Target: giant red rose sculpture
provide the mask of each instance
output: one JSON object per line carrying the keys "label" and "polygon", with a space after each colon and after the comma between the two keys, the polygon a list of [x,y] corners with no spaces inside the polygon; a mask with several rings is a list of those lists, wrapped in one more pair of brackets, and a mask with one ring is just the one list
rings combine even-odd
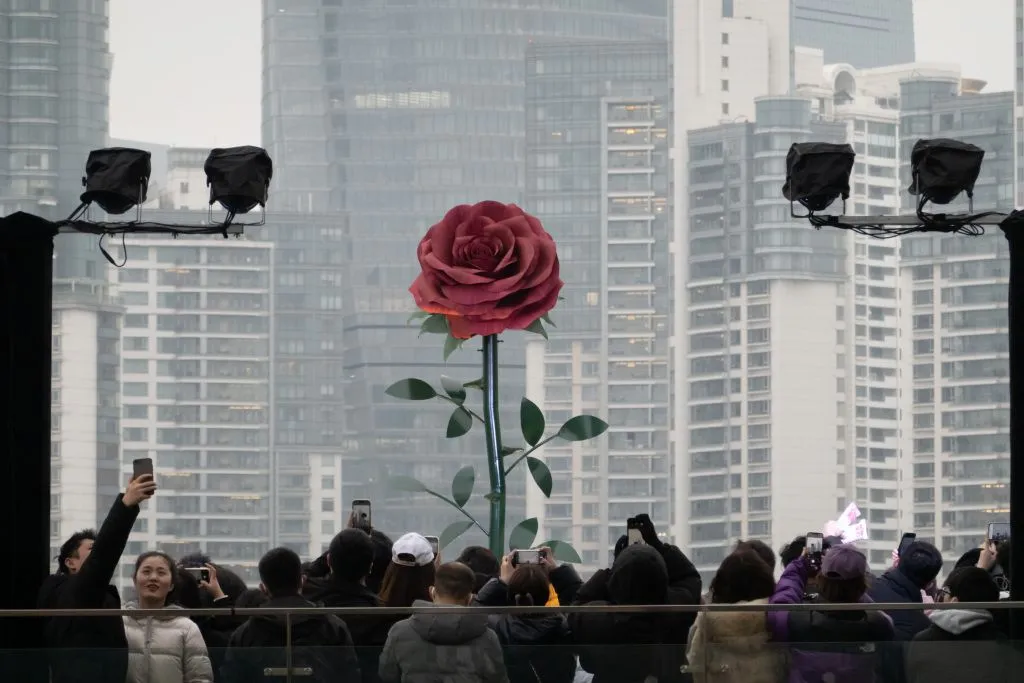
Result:
{"label": "giant red rose sculpture", "polygon": [[[552,474],[537,450],[552,440],[581,441],[599,436],[609,427],[601,418],[577,414],[549,434],[541,408],[525,397],[520,402],[520,424],[524,445],[513,447],[503,446],[498,416],[498,335],[507,330],[525,330],[548,337],[544,324],[553,325],[547,314],[557,303],[562,286],[555,242],[538,220],[513,204],[489,201],[454,207],[420,241],[417,253],[422,272],[409,288],[420,311],[412,316],[421,319],[420,333],[445,334],[444,355],[446,361],[468,338],[482,337],[482,377],[468,383],[441,376],[439,389],[423,379],[407,378],[390,385],[385,392],[395,398],[417,401],[437,399],[454,406],[447,427],[448,438],[464,437],[478,421],[483,426],[490,485],[486,497],[489,513],[489,526],[485,528],[476,518],[469,504],[476,481],[475,470],[471,464],[460,469],[451,482],[450,496],[408,476],[391,477],[391,487],[407,493],[424,493],[444,501],[464,516],[443,530],[438,541],[442,548],[474,527],[488,537],[490,550],[501,556],[510,548],[534,547],[539,525],[537,517],[523,520],[505,537],[506,477],[524,460],[535,483],[548,498],[553,488]],[[540,544],[561,560],[579,562],[579,557],[569,543],[556,539]],[[482,415],[466,406],[469,390],[482,391]]]}
{"label": "giant red rose sculpture", "polygon": [[459,205],[450,210],[439,223],[430,228],[419,244],[418,257],[422,271],[409,289],[417,305],[425,313],[445,315],[452,337],[459,339],[498,334],[508,329],[525,330],[555,307],[562,285],[555,242],[538,220],[515,205],[485,200],[475,205]]}

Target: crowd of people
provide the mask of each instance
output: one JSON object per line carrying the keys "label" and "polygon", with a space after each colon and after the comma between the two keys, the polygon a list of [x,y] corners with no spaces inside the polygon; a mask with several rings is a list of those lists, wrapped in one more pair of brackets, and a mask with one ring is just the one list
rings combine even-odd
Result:
{"label": "crowd of people", "polygon": [[[249,589],[237,575],[200,554],[175,559],[160,551],[143,552],[134,563],[135,601],[126,605],[157,616],[51,616],[45,626],[51,683],[249,683],[294,672],[315,683],[431,683],[438,681],[501,683],[923,683],[980,679],[988,683],[1009,683],[1024,666],[1009,640],[1000,610],[953,609],[880,611],[873,603],[997,602],[1001,596],[997,579],[1010,580],[1007,546],[989,542],[964,558],[937,589],[943,559],[935,546],[919,541],[904,547],[886,573],[872,577],[864,553],[838,539],[825,539],[819,551],[800,536],[776,554],[762,541],[740,542],[719,567],[705,593],[698,570],[679,548],[662,542],[648,516],[634,518],[638,537],[623,536],[615,546],[613,564],[584,581],[570,564],[558,564],[549,548],[541,548],[526,561],[516,551],[499,558],[483,547],[468,547],[455,561],[443,563],[428,539],[414,532],[395,540],[354,520],[335,536],[325,554],[305,564],[290,548],[273,548],[259,560],[260,589]],[[111,583],[142,503],[157,493],[151,474],[131,481],[98,530],[77,532],[61,547],[57,572],[45,582],[38,600],[41,608],[78,609],[121,608],[121,598]],[[615,606],[703,605],[802,604],[795,612],[763,609],[615,610]],[[292,610],[265,616],[188,616],[184,608],[257,606]],[[314,607],[363,608],[362,614],[341,616],[301,609]],[[405,617],[376,608],[434,607]],[[446,607],[535,607],[513,613]],[[604,606],[608,609],[562,612],[562,605]]]}

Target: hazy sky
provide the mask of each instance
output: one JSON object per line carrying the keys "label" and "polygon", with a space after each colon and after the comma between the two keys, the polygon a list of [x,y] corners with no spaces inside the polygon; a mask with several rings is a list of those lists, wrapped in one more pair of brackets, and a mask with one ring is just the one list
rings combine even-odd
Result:
{"label": "hazy sky", "polygon": [[[260,143],[261,0],[110,0],[110,38],[114,61],[111,95],[111,134],[115,137],[173,145],[208,147]],[[1014,53],[1013,0],[914,0],[918,61],[960,62],[965,75],[988,80],[990,92],[1013,88]]]}

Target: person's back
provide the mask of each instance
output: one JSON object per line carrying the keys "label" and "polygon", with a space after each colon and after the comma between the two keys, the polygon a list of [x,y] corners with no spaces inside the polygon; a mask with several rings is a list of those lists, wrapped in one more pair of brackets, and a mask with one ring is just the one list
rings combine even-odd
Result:
{"label": "person's back", "polygon": [[[384,683],[433,683],[438,680],[450,683],[509,683],[498,638],[489,627],[486,614],[445,613],[446,608],[468,606],[472,599],[475,576],[471,569],[460,563],[449,563],[438,567],[431,592],[436,609],[428,613],[419,613],[399,622],[391,629],[380,660],[379,674]],[[417,600],[416,607],[429,607],[431,603]]]}
{"label": "person's back", "polygon": [[[821,567],[820,595],[813,601],[822,605],[822,610],[804,610],[791,612],[773,611],[767,615],[774,642],[790,647],[790,683],[820,683],[827,680],[836,683],[870,683],[877,679],[876,672],[881,661],[879,647],[894,639],[892,621],[884,614],[876,610],[836,611],[827,609],[827,604],[854,604],[864,602],[868,567],[866,558],[855,547],[842,545],[826,551]],[[817,571],[807,556],[802,556],[790,563],[779,580],[771,602],[775,604],[796,604],[804,602],[807,579]]]}
{"label": "person's back", "polygon": [[[292,672],[308,668],[312,678],[304,677],[317,683],[357,683],[360,679],[359,667],[351,637],[344,623],[334,615],[307,614],[290,616]],[[287,664],[286,649],[289,632],[288,618],[282,615],[252,617],[235,631],[231,638],[222,673],[223,679],[229,683],[248,683],[262,678],[266,669],[280,669],[283,677]],[[287,547],[270,550],[259,562],[262,589],[270,597],[261,607],[272,608],[307,608],[315,606],[299,595],[302,579],[301,559]]]}
{"label": "person's back", "polygon": [[[923,600],[922,590],[932,582],[941,570],[943,561],[940,552],[931,544],[918,541],[908,546],[898,558],[898,565],[873,580],[869,590],[870,599],[878,603],[898,603],[921,604]],[[922,610],[893,610],[888,613],[894,624],[896,640],[909,641],[918,633],[928,627],[928,621]]]}
{"label": "person's back", "polygon": [[[929,683],[940,680],[955,683],[979,681],[986,683],[1010,683],[1016,670],[1019,679],[1022,663],[1007,639],[994,622],[992,613],[985,610],[946,609],[933,611],[928,615],[931,625],[916,635],[907,648],[905,660],[906,679],[908,683]],[[987,571],[976,567],[966,567],[955,570],[948,578],[942,593],[942,603],[970,602],[997,602],[999,597],[999,588]]]}

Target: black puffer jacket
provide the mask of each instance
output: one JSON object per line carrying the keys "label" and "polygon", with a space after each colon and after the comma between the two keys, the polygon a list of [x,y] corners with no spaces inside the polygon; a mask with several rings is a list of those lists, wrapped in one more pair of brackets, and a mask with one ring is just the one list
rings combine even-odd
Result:
{"label": "black puffer jacket", "polygon": [[[128,649],[122,617],[116,615],[108,617],[56,617],[49,620],[45,628],[52,683],[93,683],[97,681],[124,681],[127,673]],[[126,506],[119,494],[98,532],[89,556],[76,574],[59,573],[49,577],[41,587],[38,602],[40,608],[61,609],[121,609],[120,593],[110,583],[119,563],[133,525],[139,513],[139,506]]]}
{"label": "black puffer jacket", "polygon": [[[502,646],[510,683],[570,683],[574,680],[576,665],[575,654],[567,621],[555,608],[546,608],[537,614],[521,615],[490,615],[488,624],[496,633]],[[479,591],[475,604],[492,607],[509,605],[507,585],[499,579],[492,579]]]}
{"label": "black puffer jacket", "polygon": [[[364,683],[375,683],[379,681],[378,670],[380,654],[390,629],[395,623],[405,617],[398,615],[352,615],[343,618],[356,646]],[[311,602],[325,607],[373,609],[384,605],[379,597],[362,584],[341,580],[334,576],[307,579],[303,589],[303,596]]]}
{"label": "black puffer jacket", "polygon": [[[594,683],[633,683],[654,676],[661,682],[683,680],[684,655],[689,629],[696,614],[639,613],[619,614],[605,613],[571,613],[568,622],[584,669],[594,674]],[[645,545],[634,545],[623,550],[610,570],[600,570],[578,591],[576,604],[599,605],[634,605],[699,604],[702,589],[699,573],[677,547],[665,545],[658,549]]]}
{"label": "black puffer jacket", "polygon": [[[307,668],[311,670],[311,677],[304,679],[318,683],[357,683],[361,680],[359,666],[351,636],[345,624],[335,615],[304,614],[291,616],[291,633],[292,643],[291,662],[293,670]],[[267,669],[279,669],[282,673],[277,679],[282,680],[287,661],[287,625],[286,616],[252,616],[232,635],[220,677],[228,683],[250,683],[265,679]],[[307,608],[315,605],[298,596],[271,599],[263,606],[269,608]]]}

